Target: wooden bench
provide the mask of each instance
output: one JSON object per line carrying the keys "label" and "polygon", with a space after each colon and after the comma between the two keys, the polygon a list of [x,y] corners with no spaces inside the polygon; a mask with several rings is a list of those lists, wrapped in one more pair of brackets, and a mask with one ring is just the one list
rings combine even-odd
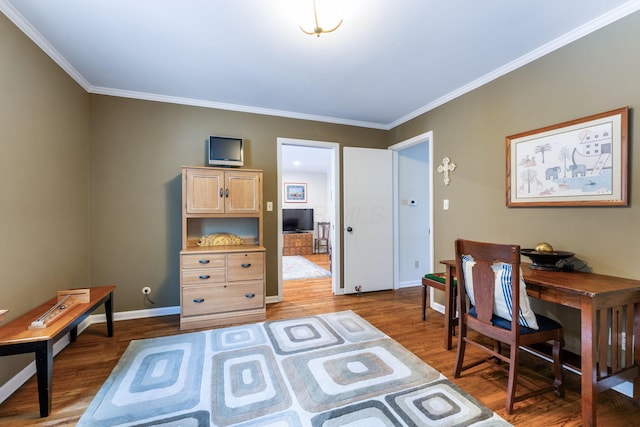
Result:
{"label": "wooden bench", "polygon": [[426,274],[422,279],[422,309],[423,321],[426,320],[427,287],[429,287],[440,290],[445,293],[444,316],[445,316],[444,325],[445,330],[443,347],[449,351],[452,347],[452,338],[455,333],[455,328],[457,321],[455,305],[456,295],[456,282],[454,278],[454,287],[447,286],[447,277],[451,277],[451,271],[447,265],[447,273],[434,273]]}
{"label": "wooden bench", "polygon": [[87,316],[103,303],[105,308],[108,337],[113,337],[113,293],[115,286],[100,287],[90,288],[90,298],[88,303],[80,303],[70,306],[65,313],[44,328],[34,329],[28,329],[32,322],[40,317],[57,303],[57,298],[48,301],[8,323],[0,328],[0,356],[28,353],[34,352],[36,365],[40,416],[44,417],[48,416],[51,408],[52,392],[53,344],[66,334],[70,333],[70,341],[75,342],[77,335],[77,327]]}

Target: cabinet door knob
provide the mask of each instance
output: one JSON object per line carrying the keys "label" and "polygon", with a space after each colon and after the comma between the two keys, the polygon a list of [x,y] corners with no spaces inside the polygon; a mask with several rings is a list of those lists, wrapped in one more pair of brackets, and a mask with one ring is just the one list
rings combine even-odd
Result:
{"label": "cabinet door knob", "polygon": [[241,264],[242,269],[243,268],[247,268],[251,267],[252,264],[250,263],[245,263]]}
{"label": "cabinet door knob", "polygon": [[201,264],[207,264],[211,261],[207,259],[200,259],[198,262]]}
{"label": "cabinet door knob", "polygon": [[223,188],[220,188],[219,193],[219,197],[223,197]]}
{"label": "cabinet door knob", "polygon": [[255,297],[255,293],[247,293],[249,294],[245,294],[245,297],[250,299]]}
{"label": "cabinet door knob", "polygon": [[210,275],[200,275],[199,278],[205,280],[210,278]]}
{"label": "cabinet door knob", "polygon": [[225,197],[228,198],[229,196],[229,191],[228,187],[225,191]]}
{"label": "cabinet door knob", "polygon": [[205,301],[204,298],[196,298],[198,299],[193,299],[193,302],[197,304],[202,303]]}

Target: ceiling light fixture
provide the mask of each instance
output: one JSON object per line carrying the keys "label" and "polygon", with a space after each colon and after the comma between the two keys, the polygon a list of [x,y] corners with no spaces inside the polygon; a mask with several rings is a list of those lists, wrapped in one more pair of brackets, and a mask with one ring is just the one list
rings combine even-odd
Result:
{"label": "ceiling light fixture", "polygon": [[[316,3],[316,0],[312,0],[313,8],[313,30],[307,30],[301,25],[298,27],[306,34],[311,35],[315,35],[319,38],[321,34],[330,33],[336,30],[342,25],[343,19],[340,18],[337,24],[331,28],[327,30],[322,27],[319,22],[318,15],[318,11]],[[329,13],[335,11],[330,11],[327,4],[323,0],[323,8],[321,12],[321,16],[323,19],[328,17]],[[338,19],[337,15],[334,19],[334,23]],[[328,19],[323,22],[327,23]]]}

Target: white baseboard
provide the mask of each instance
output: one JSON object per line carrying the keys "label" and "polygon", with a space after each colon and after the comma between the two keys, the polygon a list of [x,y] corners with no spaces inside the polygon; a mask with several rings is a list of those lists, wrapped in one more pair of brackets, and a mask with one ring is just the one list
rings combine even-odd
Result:
{"label": "white baseboard", "polygon": [[282,298],[281,298],[277,295],[275,296],[267,296],[265,300],[266,305],[267,304],[270,304],[282,302]]}
{"label": "white baseboard", "polygon": [[410,287],[421,286],[421,281],[419,280],[417,281],[409,281],[399,282],[397,288],[397,289],[406,288]]}
{"label": "white baseboard", "polygon": [[[36,373],[36,368],[35,361],[30,363],[17,374],[4,384],[0,385],[0,404],[2,403],[16,391]],[[168,315],[179,314],[180,309],[177,305],[173,307],[169,307],[130,311],[114,313],[114,321],[137,319],[163,316]],[[82,333],[89,325],[96,323],[106,323],[106,314],[89,315],[85,320],[78,325],[78,334]],[[54,351],[54,357],[70,343],[69,335],[67,334],[54,343],[53,349]]]}

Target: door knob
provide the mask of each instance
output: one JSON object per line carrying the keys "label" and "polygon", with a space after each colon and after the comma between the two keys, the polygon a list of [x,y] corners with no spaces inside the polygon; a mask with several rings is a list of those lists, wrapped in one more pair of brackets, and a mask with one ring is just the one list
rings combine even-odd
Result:
{"label": "door knob", "polygon": [[352,232],[353,230],[353,228],[349,226],[349,227],[346,228],[347,232]]}

